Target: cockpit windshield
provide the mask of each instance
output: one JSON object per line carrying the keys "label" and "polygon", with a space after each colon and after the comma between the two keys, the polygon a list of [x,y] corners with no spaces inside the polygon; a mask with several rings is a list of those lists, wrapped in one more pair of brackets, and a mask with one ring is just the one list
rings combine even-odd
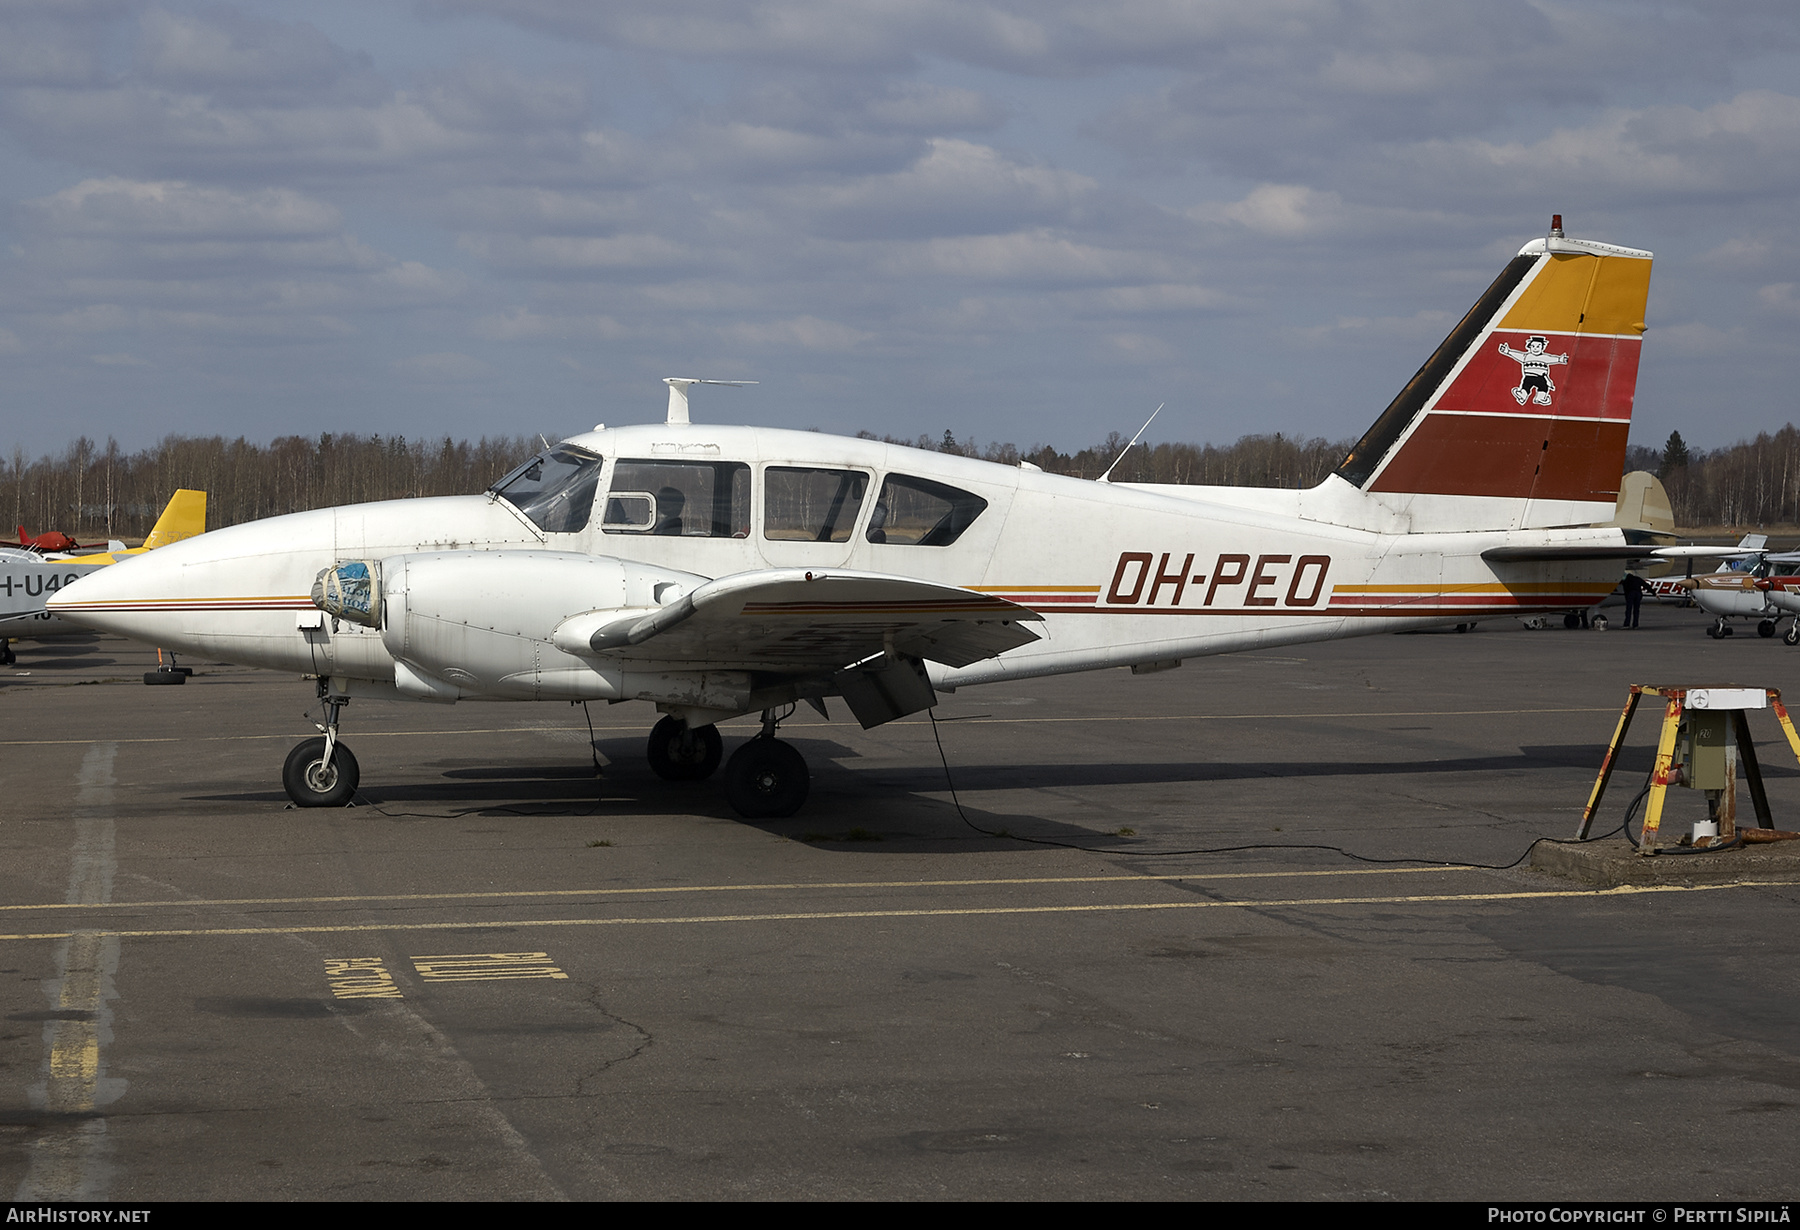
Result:
{"label": "cockpit windshield", "polygon": [[541,453],[495,484],[490,491],[506,500],[546,533],[578,532],[588,525],[602,467],[602,458],[586,449],[564,444]]}

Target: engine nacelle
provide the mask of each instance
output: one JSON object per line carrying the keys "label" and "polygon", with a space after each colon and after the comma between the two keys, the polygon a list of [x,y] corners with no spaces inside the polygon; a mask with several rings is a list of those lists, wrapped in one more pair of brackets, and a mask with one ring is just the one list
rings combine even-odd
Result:
{"label": "engine nacelle", "polygon": [[552,639],[557,628],[573,616],[604,612],[617,618],[654,611],[704,583],[704,577],[603,556],[530,550],[480,550],[402,555],[382,560],[375,584],[380,597],[381,641],[398,663],[394,680],[401,693],[435,700],[482,696],[521,699],[628,699],[640,693],[617,667],[559,649]]}

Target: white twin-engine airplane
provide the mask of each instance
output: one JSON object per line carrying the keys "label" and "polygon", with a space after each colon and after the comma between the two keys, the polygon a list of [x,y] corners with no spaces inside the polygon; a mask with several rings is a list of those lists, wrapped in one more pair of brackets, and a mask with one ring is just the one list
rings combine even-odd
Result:
{"label": "white twin-engine airplane", "polygon": [[1309,491],[1094,482],[866,440],[795,431],[689,423],[686,379],[672,379],[666,424],[593,430],[550,448],[481,495],[407,500],[310,511],[215,531],[83,577],[49,601],[57,615],[181,652],[317,677],[326,722],[288,756],[283,784],[298,805],[343,805],[356,789],[359,767],[337,735],[340,710],[349,699],[651,701],[664,715],[649,735],[649,764],[665,779],[706,778],[721,762],[719,721],[761,711],[764,727],[729,759],[727,798],[747,818],[793,815],[809,790],[806,763],[774,730],[798,702],[841,697],[865,728],[931,707],[940,689],[1111,667],[1157,671],[1203,655],[1588,606],[1610,594],[1633,550],[1621,528],[1596,526],[1613,514],[1628,436],[1652,254],[1563,236],[1559,218],[1548,236],[1526,244],[1330,476]]}

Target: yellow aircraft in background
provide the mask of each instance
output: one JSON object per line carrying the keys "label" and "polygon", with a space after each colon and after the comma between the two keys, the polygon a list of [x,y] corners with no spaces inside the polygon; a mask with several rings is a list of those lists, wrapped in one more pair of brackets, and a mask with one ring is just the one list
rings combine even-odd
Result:
{"label": "yellow aircraft in background", "polygon": [[206,491],[179,489],[174,494],[141,547],[72,555],[63,553],[44,555],[22,549],[0,548],[0,665],[10,665],[16,658],[10,642],[21,639],[36,639],[83,633],[89,630],[62,619],[44,609],[49,597],[79,577],[132,556],[200,535],[206,530]]}

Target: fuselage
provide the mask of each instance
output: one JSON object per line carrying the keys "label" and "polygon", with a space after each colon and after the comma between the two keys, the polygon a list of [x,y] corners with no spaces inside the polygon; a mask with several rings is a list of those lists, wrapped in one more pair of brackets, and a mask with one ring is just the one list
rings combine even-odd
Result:
{"label": "fuselage", "polygon": [[80,559],[49,559],[37,553],[20,549],[0,548],[0,639],[33,639],[85,633],[89,628],[68,622],[45,609],[46,602],[64,587],[110,562],[110,556],[92,563]]}
{"label": "fuselage", "polygon": [[[592,501],[578,519],[505,493],[396,501],[310,511],[217,530],[117,564],[64,589],[51,607],[85,624],[202,657],[393,688],[397,659],[378,628],[323,617],[312,593],[316,578],[341,561],[466,552],[529,551],[618,559],[688,578],[717,578],[768,569],[847,570],[911,577],[1008,599],[1036,613],[1039,641],[966,666],[929,665],[933,682],[945,687],[1122,665],[1163,664],[1216,653],[1592,605],[1611,592],[1620,570],[1604,561],[1489,563],[1482,551],[1525,543],[1618,543],[1618,530],[1580,528],[1405,532],[1406,520],[1336,477],[1306,493],[1104,484],[872,441],[782,430],[682,424],[599,429],[558,446],[594,460],[582,497]],[[672,519],[661,502],[695,474],[717,491],[703,511],[691,485]],[[551,646],[547,635],[531,652],[574,673],[594,665]],[[577,593],[555,593],[552,623],[584,611]]]}

